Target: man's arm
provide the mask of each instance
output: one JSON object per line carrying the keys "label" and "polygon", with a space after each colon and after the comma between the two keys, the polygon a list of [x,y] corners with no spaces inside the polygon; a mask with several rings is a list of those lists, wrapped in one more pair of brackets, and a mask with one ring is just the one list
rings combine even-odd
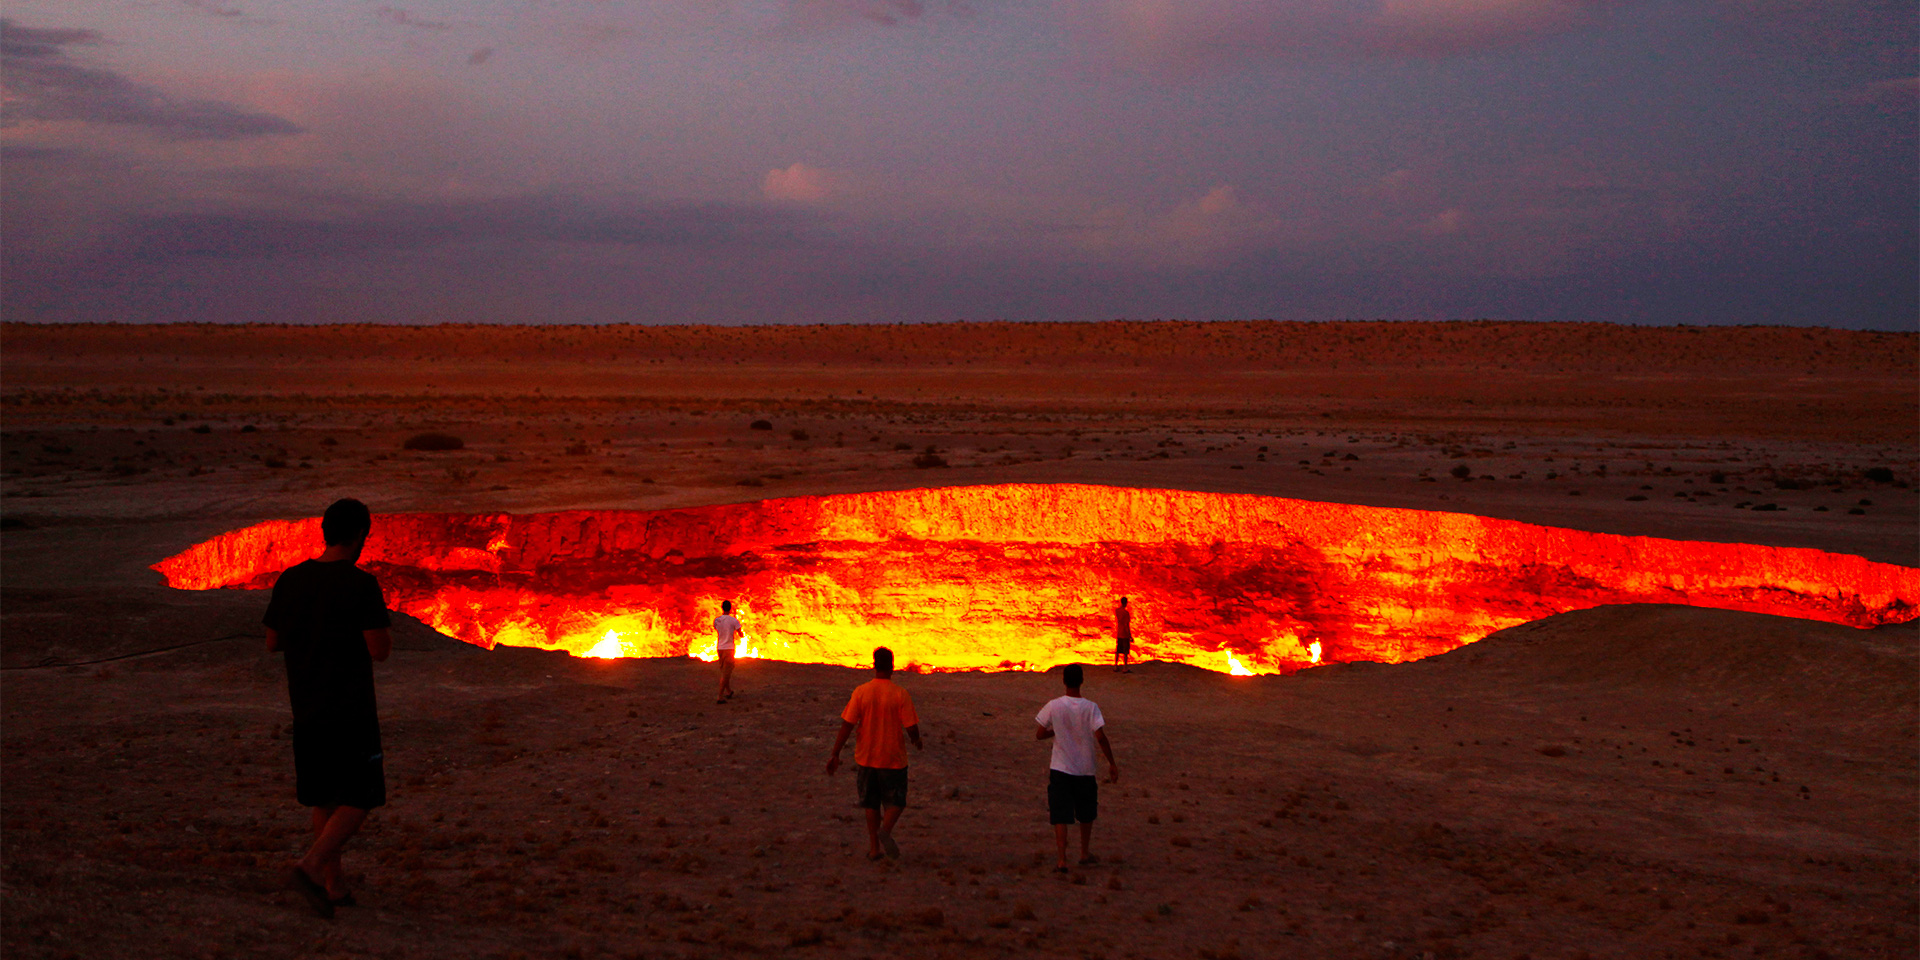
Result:
{"label": "man's arm", "polygon": [[372,660],[379,662],[385,661],[391,652],[392,644],[389,628],[377,628],[363,631],[363,637]]}
{"label": "man's arm", "polygon": [[271,627],[266,627],[266,649],[268,653],[277,652],[281,649],[279,631]]}
{"label": "man's arm", "polygon": [[1109,772],[1108,783],[1117,783],[1120,773],[1111,748],[1110,742],[1103,728],[1095,730],[1097,741],[1108,762]]}
{"label": "man's arm", "polygon": [[1036,724],[1036,731],[1034,739],[1039,740],[1044,740],[1054,737],[1054,731],[1046,727]]}
{"label": "man's arm", "polygon": [[833,745],[831,755],[826,765],[826,771],[829,776],[833,775],[840,765],[840,754],[847,740],[856,727],[852,722],[843,719],[841,727]]}
{"label": "man's arm", "polygon": [[924,748],[917,723],[907,727],[905,731],[909,739],[917,750],[923,750]]}

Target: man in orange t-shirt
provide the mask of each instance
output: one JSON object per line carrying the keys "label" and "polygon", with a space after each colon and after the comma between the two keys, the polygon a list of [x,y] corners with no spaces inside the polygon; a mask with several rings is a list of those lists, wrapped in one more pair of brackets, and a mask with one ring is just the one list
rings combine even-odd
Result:
{"label": "man in orange t-shirt", "polygon": [[840,766],[840,754],[849,736],[857,732],[855,753],[856,783],[859,806],[864,807],[870,846],[868,860],[899,857],[899,849],[891,834],[905,806],[908,782],[907,759],[903,737],[911,740],[916,750],[924,749],[912,700],[905,690],[892,682],[893,655],[889,648],[879,647],[874,650],[874,679],[856,688],[842,714],[843,721],[825,768],[831,777]]}

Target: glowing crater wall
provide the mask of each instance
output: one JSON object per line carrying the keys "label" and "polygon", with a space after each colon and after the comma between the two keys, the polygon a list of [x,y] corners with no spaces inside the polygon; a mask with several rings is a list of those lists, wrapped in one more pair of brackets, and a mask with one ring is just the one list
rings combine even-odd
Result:
{"label": "glowing crater wall", "polygon": [[[712,655],[711,620],[721,599],[734,599],[760,657],[864,665],[873,645],[891,645],[903,661],[931,670],[1038,666],[1111,657],[1114,603],[1131,596],[1136,655],[1226,671],[1231,658],[1256,673],[1309,666],[1317,642],[1326,661],[1405,661],[1444,652],[1506,627],[1565,611],[1625,602],[1677,603],[1800,617],[1864,627],[1912,619],[1920,602],[1920,570],[1813,550],[1605,535],[1466,515],[1237,495],[1079,485],[1021,484],[774,499],[750,503],[661,511],[573,511],[532,515],[380,514],[360,565],[380,576],[390,605],[470,644],[552,647],[583,655]],[[154,565],[172,586],[189,589],[269,587],[281,570],[320,552],[318,519],[266,522],[225,534]]]}

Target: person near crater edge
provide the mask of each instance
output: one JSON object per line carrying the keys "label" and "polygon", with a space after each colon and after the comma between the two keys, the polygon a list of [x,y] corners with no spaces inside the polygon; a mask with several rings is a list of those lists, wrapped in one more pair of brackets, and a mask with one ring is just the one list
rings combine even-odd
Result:
{"label": "person near crater edge", "polygon": [[857,732],[855,758],[858,805],[864,809],[869,843],[868,860],[899,857],[899,849],[891,834],[906,804],[908,784],[907,756],[903,739],[910,739],[916,750],[924,749],[913,704],[906,691],[892,682],[893,652],[882,646],[873,652],[874,679],[856,688],[841,716],[843,721],[825,769],[831,777],[840,765],[840,754],[849,736]]}
{"label": "person near crater edge", "polygon": [[1131,613],[1127,596],[1122,596],[1116,611],[1116,644],[1114,658],[1114,672],[1130,672],[1131,620]]}
{"label": "person near crater edge", "polygon": [[1109,770],[1108,783],[1117,783],[1120,773],[1106,732],[1103,715],[1096,703],[1080,696],[1084,677],[1082,665],[1070,664],[1063,670],[1064,695],[1046,703],[1036,715],[1035,740],[1053,739],[1047,792],[1050,823],[1054,828],[1058,858],[1056,873],[1069,871],[1067,856],[1069,828],[1078,822],[1081,866],[1099,862],[1089,851],[1093,824],[1097,817],[1098,787],[1095,746],[1105,755]]}
{"label": "person near crater edge", "polygon": [[390,618],[377,578],[356,566],[371,529],[371,513],[359,499],[341,499],[328,507],[321,521],[324,552],[280,573],[264,619],[267,651],[283,653],[294,721],[292,738],[298,803],[311,808],[312,844],[301,859],[284,864],[284,880],[324,918],[332,918],[336,907],[354,905],[341,868],[340,852],[373,810],[387,800],[372,664],[387,659],[391,651]]}
{"label": "person near crater edge", "polygon": [[716,632],[716,660],[720,673],[720,683],[717,704],[726,704],[735,694],[730,682],[735,663],[736,640],[747,637],[738,618],[732,614],[733,606],[731,599],[721,603],[721,613],[714,621],[713,625]]}

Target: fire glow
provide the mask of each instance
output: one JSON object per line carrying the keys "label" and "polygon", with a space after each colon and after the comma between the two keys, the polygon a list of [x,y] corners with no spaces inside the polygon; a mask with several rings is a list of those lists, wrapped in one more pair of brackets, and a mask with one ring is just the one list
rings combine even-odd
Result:
{"label": "fire glow", "polygon": [[[732,599],[750,635],[736,655],[859,667],[883,643],[918,670],[1031,669],[1111,658],[1114,605],[1132,597],[1135,658],[1181,662],[1234,675],[1289,672],[1324,662],[1411,660],[1445,652],[1504,628],[1570,610],[1616,603],[1676,603],[1815,619],[1864,628],[1912,619],[1920,602],[1920,570],[1813,550],[1597,534],[1468,515],[1236,495],[1078,485],[1017,484],[803,497],[663,511],[573,511],[532,515],[379,514],[360,565],[379,576],[390,606],[466,643],[558,649],[589,657],[715,656],[711,622],[722,599]],[[321,551],[318,519],[266,522],[224,534],[153,565],[174,588],[269,588],[280,571]]]}

